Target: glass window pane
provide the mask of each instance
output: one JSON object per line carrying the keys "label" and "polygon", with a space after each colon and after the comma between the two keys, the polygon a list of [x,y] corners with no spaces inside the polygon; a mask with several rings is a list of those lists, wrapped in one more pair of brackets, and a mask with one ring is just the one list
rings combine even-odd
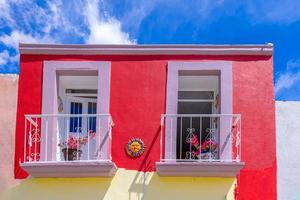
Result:
{"label": "glass window pane", "polygon": [[[80,117],[71,117],[70,120],[70,132],[75,132],[79,131],[80,133],[80,129],[82,128],[82,118]],[[69,114],[82,114],[82,103],[71,102],[71,109],[71,113]]]}
{"label": "glass window pane", "polygon": [[178,114],[212,114],[212,102],[178,102]]}
{"label": "glass window pane", "polygon": [[[88,128],[89,132],[91,130],[94,132],[96,132],[96,117],[89,117],[89,121]],[[88,114],[96,114],[97,112],[97,103],[92,102],[88,102]]]}
{"label": "glass window pane", "polygon": [[207,99],[212,100],[213,98],[213,92],[211,91],[179,91],[178,94],[178,99]]}

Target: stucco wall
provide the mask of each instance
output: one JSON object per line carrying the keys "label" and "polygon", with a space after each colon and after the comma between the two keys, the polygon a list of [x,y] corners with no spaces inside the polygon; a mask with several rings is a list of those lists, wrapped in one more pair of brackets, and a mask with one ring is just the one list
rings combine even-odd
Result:
{"label": "stucco wall", "polygon": [[233,200],[233,193],[235,180],[232,178],[211,178],[175,177],[161,177],[153,172],[147,172],[145,173],[132,170],[119,169],[113,178],[30,178],[23,180],[21,184],[15,187],[0,193],[0,199],[7,200],[5,199],[16,200],[22,199],[25,200],[54,200],[52,199],[63,200],[69,199],[74,200],[80,200],[84,199],[93,200],[117,200],[121,199],[132,200],[159,200],[163,199],[168,200],[196,199],[215,200]]}
{"label": "stucco wall", "polygon": [[300,146],[300,102],[286,102],[276,101],[276,113],[277,147],[277,182],[278,200],[296,200],[300,199],[300,156],[299,158]]}
{"label": "stucco wall", "polygon": [[[111,61],[111,82],[110,111],[115,123],[113,131],[112,158],[118,167],[123,169],[151,172],[155,171],[155,162],[159,160],[160,148],[159,142],[160,124],[160,116],[165,110],[165,95],[167,64],[169,60],[176,61],[231,61],[233,74],[233,112],[242,114],[242,159],[246,164],[245,168],[241,170],[237,188],[239,200],[258,199],[276,200],[276,156],[275,115],[272,56],[207,56],[165,55],[137,56],[83,55],[20,55],[20,79],[18,105],[17,128],[16,133],[18,138],[16,147],[15,166],[15,172],[16,178],[26,178],[28,174],[19,167],[19,160],[23,157],[24,133],[24,114],[41,113],[42,91],[42,69],[44,60],[70,60]],[[124,146],[131,137],[139,137],[144,141],[147,147],[144,154],[138,159],[131,159],[124,153]]]}
{"label": "stucco wall", "polygon": [[275,105],[273,79],[273,68],[272,59],[266,59],[268,60],[263,60],[236,62],[233,63],[233,113],[240,113],[241,117],[242,137],[241,141],[242,145],[242,159],[246,164],[244,168],[242,169],[238,178],[238,200],[275,200],[277,196],[276,185],[276,146],[275,113]]}
{"label": "stucco wall", "polygon": [[0,192],[17,184],[19,181],[14,179],[14,175],[13,171],[14,167],[14,154],[15,132],[16,106],[17,97],[18,81],[18,75],[6,75],[0,74],[0,126],[1,128],[0,135],[1,133],[0,144]]}

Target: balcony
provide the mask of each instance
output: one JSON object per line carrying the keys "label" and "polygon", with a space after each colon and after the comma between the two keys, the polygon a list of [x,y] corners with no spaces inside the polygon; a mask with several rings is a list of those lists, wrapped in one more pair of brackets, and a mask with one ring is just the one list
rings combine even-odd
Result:
{"label": "balcony", "polygon": [[156,163],[157,172],[161,176],[194,176],[217,177],[235,177],[244,165],[244,164],[241,160],[241,116],[238,114],[176,114],[172,115],[162,115],[161,120],[161,150],[160,161]]}
{"label": "balcony", "polygon": [[111,155],[111,136],[113,123],[110,114],[60,114],[56,115],[46,114],[40,115],[25,115],[24,150],[24,156],[20,166],[33,177],[85,177],[108,176],[113,176],[116,171],[116,165],[112,162]]}

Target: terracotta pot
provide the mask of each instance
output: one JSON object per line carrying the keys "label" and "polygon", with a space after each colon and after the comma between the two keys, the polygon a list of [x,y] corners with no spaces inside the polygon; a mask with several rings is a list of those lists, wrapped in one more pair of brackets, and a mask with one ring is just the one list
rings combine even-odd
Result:
{"label": "terracotta pot", "polygon": [[[62,149],[62,151],[64,156],[64,160],[69,161],[80,160],[80,157],[82,152],[81,150],[73,149],[69,149],[66,148]],[[78,160],[77,158],[78,156]]]}

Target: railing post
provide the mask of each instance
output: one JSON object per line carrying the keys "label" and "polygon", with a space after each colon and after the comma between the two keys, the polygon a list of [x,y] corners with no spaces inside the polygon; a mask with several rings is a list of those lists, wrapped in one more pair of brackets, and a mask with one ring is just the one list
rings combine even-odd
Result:
{"label": "railing post", "polygon": [[27,118],[25,115],[25,119],[24,134],[24,161],[23,161],[25,164],[26,160],[26,151],[27,147],[26,149],[27,145]]}
{"label": "railing post", "polygon": [[37,137],[38,131],[37,133],[38,127],[37,122],[37,118],[35,118],[36,125],[34,133],[35,140],[34,138],[35,144],[34,150],[35,148],[34,153],[34,159],[36,163],[37,159]]}
{"label": "railing post", "polygon": [[[77,132],[76,130],[77,134],[77,139],[79,140],[79,128],[80,130],[79,123],[79,117],[77,117]],[[79,153],[79,141],[77,143],[77,147],[76,158],[78,161]]]}
{"label": "railing post", "polygon": [[45,161],[49,160],[48,159],[48,117],[46,117],[46,123],[45,138]]}
{"label": "railing post", "polygon": [[87,141],[88,145],[87,143],[88,147],[87,160],[90,160],[90,117],[87,116],[86,118],[88,119],[86,119],[87,123],[87,135],[88,141],[87,139],[88,143]]}
{"label": "railing post", "polygon": [[192,117],[190,117],[190,129],[189,136],[188,140],[189,140],[190,147],[189,151],[190,149],[190,161],[192,158],[192,140],[191,142],[193,133],[192,122]]}
{"label": "railing post", "polygon": [[183,143],[182,138],[182,133],[183,135],[182,130],[182,117],[180,117],[180,161],[182,158],[182,141]]}
{"label": "railing post", "polygon": [[113,123],[112,117],[110,115],[108,116],[109,120],[109,145],[108,147],[109,157],[108,157],[111,161],[112,159],[112,129],[114,124]]}
{"label": "railing post", "polygon": [[66,137],[66,159],[68,162],[68,142],[67,142],[69,138],[69,136],[70,124],[69,124],[71,120],[69,119],[71,118],[67,118],[67,122]]}
{"label": "railing post", "polygon": [[242,134],[241,133],[241,116],[239,116],[239,124],[237,130],[239,132],[237,132],[239,140],[238,142],[238,146],[237,149],[238,147],[237,161],[239,162],[241,159],[241,140],[242,142],[241,138]]}
{"label": "railing post", "polygon": [[199,159],[202,160],[201,153],[201,146],[202,142],[201,144],[202,136],[202,117],[200,117],[199,121],[200,119],[199,124],[199,155],[197,155],[201,158]]}
{"label": "railing post", "polygon": [[163,155],[162,157],[164,151],[163,148],[163,136],[164,122],[164,117],[165,116],[161,115],[160,126],[160,161],[162,161],[163,157]]}
{"label": "railing post", "polygon": [[29,129],[28,144],[29,142],[28,149],[29,147],[28,153],[29,151],[28,156],[28,161],[31,162],[32,160],[31,161],[31,156],[32,142],[32,125],[30,122],[30,129],[29,127],[30,131]]}

